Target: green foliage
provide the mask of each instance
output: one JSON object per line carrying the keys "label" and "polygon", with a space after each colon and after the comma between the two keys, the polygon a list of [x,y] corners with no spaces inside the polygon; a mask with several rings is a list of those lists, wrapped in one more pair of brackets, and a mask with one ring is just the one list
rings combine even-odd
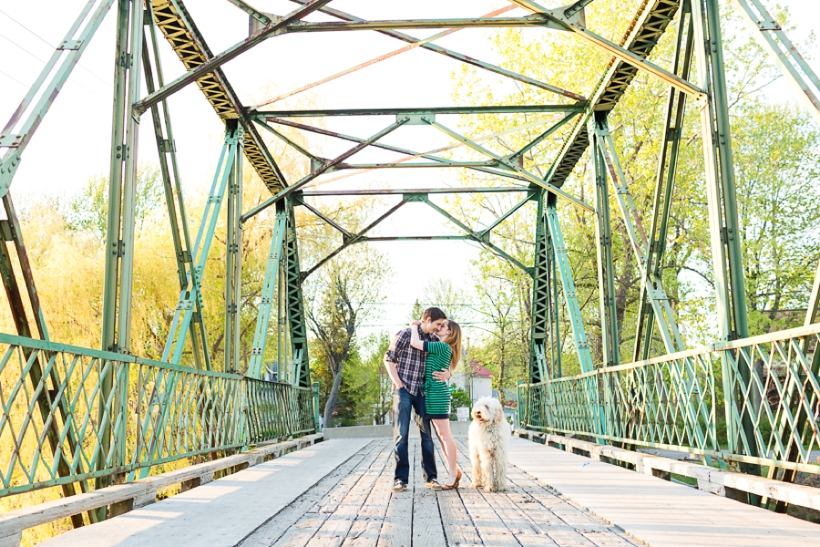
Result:
{"label": "green foliage", "polygon": [[418,299],[416,299],[413,306],[410,316],[409,321],[421,320],[423,312],[425,308]]}
{"label": "green foliage", "polygon": [[[759,92],[778,75],[770,59],[730,10],[725,17],[727,61],[738,202],[752,334],[799,324],[820,252],[820,209],[805,205],[818,202],[820,188],[816,157],[820,148],[820,131],[801,108],[768,102]],[[667,248],[661,272],[667,295],[689,346],[715,340],[714,291],[700,116],[696,108],[688,102],[667,236]],[[485,251],[473,265],[478,312],[489,333],[471,348],[471,355],[494,373],[494,389],[513,387],[515,380],[526,376],[531,286],[529,276],[491,253]],[[625,176],[645,230],[650,226],[668,88],[656,78],[640,71],[608,120]],[[591,97],[610,56],[563,33],[535,34],[519,29],[507,29],[494,35],[492,44],[504,67]],[[602,362],[594,217],[559,200],[559,214],[586,331],[596,366]],[[613,239],[615,294],[622,363],[632,361],[641,274],[614,194],[610,189]],[[524,129],[488,140],[484,146],[503,156],[517,151],[561,118],[557,115],[531,114],[524,116],[462,116],[459,128],[470,138],[520,128]],[[561,102],[565,99],[531,86],[501,86],[473,67],[463,66],[454,76],[453,98],[461,104],[533,104]],[[536,209],[528,204],[493,230],[493,242],[522,263],[531,265]],[[480,229],[515,204],[517,197],[485,195],[453,198],[448,203],[461,212],[463,222]],[[619,40],[631,22],[624,16],[637,6],[613,0],[599,0],[587,7],[587,21],[601,34]],[[524,167],[542,178],[548,172],[572,126],[571,122],[523,156]],[[559,313],[564,376],[580,372],[563,295],[559,288]],[[562,189],[589,203],[594,199],[588,150]],[[668,67],[674,51],[676,27],[673,23],[652,54],[651,60]],[[484,186],[504,184],[496,178],[471,171],[461,175],[465,185]],[[460,149],[452,154],[457,159],[480,159],[473,150]],[[663,355],[668,350],[655,338],[650,355]]]}
{"label": "green foliage", "polygon": [[468,392],[459,388],[456,388],[451,390],[451,407],[450,420],[457,420],[457,409],[461,407],[466,407],[471,410],[472,402]]}
{"label": "green foliage", "polygon": [[[80,193],[70,199],[65,214],[66,223],[69,228],[76,231],[86,230],[93,233],[102,240],[106,238],[107,225],[109,184],[107,176],[97,175],[90,178],[82,189]],[[146,218],[160,206],[164,198],[164,189],[158,165],[141,164],[138,169],[135,191],[135,216],[138,230],[142,228]]]}
{"label": "green foliage", "polygon": [[[303,286],[308,326],[316,340],[312,348],[313,369],[324,379],[322,398],[324,402],[324,427],[332,427],[334,416],[347,416],[342,420],[355,420],[355,410],[350,406],[350,415],[344,414],[349,408],[336,408],[342,401],[345,370],[359,367],[361,362],[353,358],[358,352],[356,333],[359,325],[372,311],[371,303],[384,298],[383,289],[391,273],[382,256],[374,247],[365,243],[354,245],[335,255],[307,278]],[[302,263],[315,264],[332,254],[339,246],[339,234],[329,225],[316,219],[312,214],[300,209],[297,213],[297,224],[300,228],[300,240],[305,243],[300,250]],[[360,199],[338,204],[334,210],[323,212],[339,224],[354,233],[364,224],[371,209],[369,200]]]}
{"label": "green foliage", "polygon": [[383,357],[390,344],[390,336],[386,331],[366,338],[362,341],[362,352],[367,356],[355,366],[349,366],[343,394],[350,397],[355,417],[355,425],[379,425],[384,424],[386,414],[392,406],[392,384],[383,366]]}

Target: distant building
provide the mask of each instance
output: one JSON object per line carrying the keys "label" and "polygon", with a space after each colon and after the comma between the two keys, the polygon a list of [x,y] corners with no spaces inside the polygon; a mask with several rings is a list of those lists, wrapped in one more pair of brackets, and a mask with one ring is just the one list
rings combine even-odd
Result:
{"label": "distant building", "polygon": [[452,376],[450,384],[467,392],[474,404],[481,397],[493,395],[492,382],[492,373],[473,358],[469,362],[469,367],[459,366]]}

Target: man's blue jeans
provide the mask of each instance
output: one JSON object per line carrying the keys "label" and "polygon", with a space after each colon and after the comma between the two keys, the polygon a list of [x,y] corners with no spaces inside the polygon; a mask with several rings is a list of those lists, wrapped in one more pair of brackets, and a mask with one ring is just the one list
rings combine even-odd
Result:
{"label": "man's blue jeans", "polygon": [[417,423],[421,439],[421,448],[422,468],[425,482],[429,482],[437,478],[434,449],[431,433],[432,426],[431,421],[425,418],[425,402],[423,394],[412,395],[405,388],[393,392],[394,442],[394,454],[396,462],[395,477],[406,484],[409,480],[409,470],[408,447],[411,410],[415,410]]}

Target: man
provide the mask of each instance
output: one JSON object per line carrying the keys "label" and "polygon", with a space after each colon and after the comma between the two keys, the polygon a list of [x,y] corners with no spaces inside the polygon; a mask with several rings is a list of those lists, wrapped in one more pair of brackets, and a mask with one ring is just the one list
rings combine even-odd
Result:
{"label": "man", "polygon": [[[393,491],[398,492],[406,489],[409,478],[408,444],[411,410],[415,410],[421,441],[422,470],[428,487],[434,489],[442,489],[438,482],[430,420],[425,418],[425,405],[423,389],[427,354],[410,346],[411,332],[407,327],[396,334],[384,359],[385,367],[393,383],[394,447],[394,455],[396,462]],[[438,341],[436,333],[448,319],[443,311],[436,307],[430,307],[423,311],[421,323],[418,327],[421,339],[427,341]],[[433,374],[437,380],[447,380],[450,376],[449,370]]]}

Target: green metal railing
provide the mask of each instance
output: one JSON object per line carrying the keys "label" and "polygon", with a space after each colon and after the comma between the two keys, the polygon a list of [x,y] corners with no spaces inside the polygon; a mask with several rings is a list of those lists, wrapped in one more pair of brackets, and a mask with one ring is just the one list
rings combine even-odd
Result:
{"label": "green metal railing", "polygon": [[585,435],[604,442],[683,451],[698,454],[708,461],[713,459],[723,466],[744,463],[819,474],[820,425],[820,324],[808,326],[677,353],[634,363],[600,369],[580,375],[519,386],[520,420],[523,428],[559,434]]}
{"label": "green metal railing", "polygon": [[313,390],[306,388],[295,388],[290,384],[269,382],[246,377],[247,399],[247,410],[250,441],[254,443],[295,434],[313,433],[316,427]]}
{"label": "green metal railing", "polygon": [[[251,443],[315,432],[317,407],[312,389],[253,379],[234,374],[207,371],[125,355],[71,346],[0,333],[0,496],[78,482],[82,492],[91,489],[91,480],[106,477],[134,478],[138,471],[144,477],[153,465],[218,451],[241,450]],[[107,378],[114,387],[107,398],[103,397],[102,385]]]}

